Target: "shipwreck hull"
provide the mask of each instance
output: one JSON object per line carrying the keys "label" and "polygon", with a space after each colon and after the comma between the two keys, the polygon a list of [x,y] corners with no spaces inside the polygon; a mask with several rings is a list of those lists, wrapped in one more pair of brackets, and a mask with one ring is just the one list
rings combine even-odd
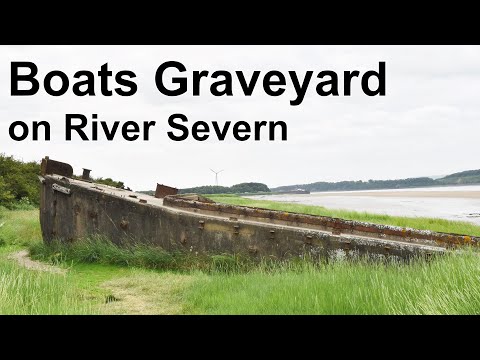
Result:
{"label": "shipwreck hull", "polygon": [[70,165],[45,158],[42,162],[40,220],[44,241],[49,242],[55,239],[68,242],[94,235],[101,235],[118,244],[133,243],[145,243],[161,247],[168,251],[187,251],[197,253],[226,254],[246,254],[250,256],[283,259],[307,254],[315,258],[348,258],[360,256],[406,258],[416,255],[429,255],[462,245],[479,245],[480,238],[465,235],[449,234],[366,223],[327,217],[220,204],[197,195],[176,195],[177,189],[158,184],[157,191],[159,198],[103,185],[92,183],[84,173],[84,180],[72,179],[72,169]]}
{"label": "shipwreck hull", "polygon": [[[288,219],[288,213],[216,204],[178,196],[167,196],[164,200],[141,194],[59,176],[45,174],[42,181],[40,217],[43,239],[48,242],[57,239],[63,241],[73,241],[93,235],[102,235],[119,244],[140,242],[159,246],[168,251],[189,251],[201,253],[229,254],[245,254],[256,257],[271,257],[281,259],[308,254],[314,258],[321,257],[355,257],[365,254],[375,257],[390,257],[407,258],[413,255],[438,253],[445,251],[446,247],[458,245],[463,236],[456,236],[450,245],[436,241],[432,236],[428,239],[405,238],[400,241],[381,234],[377,236],[362,236],[360,230],[343,233],[338,229],[330,231],[323,225],[303,223],[296,213],[295,221]],[[467,238],[468,242],[477,242],[478,238]],[[249,211],[257,214],[249,216]]]}

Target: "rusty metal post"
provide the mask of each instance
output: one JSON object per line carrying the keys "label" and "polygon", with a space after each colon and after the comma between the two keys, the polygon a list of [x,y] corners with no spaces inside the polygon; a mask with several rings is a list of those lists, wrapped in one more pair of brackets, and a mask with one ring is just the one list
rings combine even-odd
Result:
{"label": "rusty metal post", "polygon": [[89,169],[85,169],[84,167],[82,177],[83,180],[90,180],[90,174],[91,170]]}

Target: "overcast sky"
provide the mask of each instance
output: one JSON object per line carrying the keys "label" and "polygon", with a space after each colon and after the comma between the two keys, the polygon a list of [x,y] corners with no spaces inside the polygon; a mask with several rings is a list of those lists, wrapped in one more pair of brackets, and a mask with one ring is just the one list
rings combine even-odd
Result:
{"label": "overcast sky", "polygon": [[[0,151],[24,160],[39,160],[44,156],[70,163],[78,175],[84,167],[92,169],[92,177],[110,177],[123,181],[135,190],[154,189],[157,182],[181,188],[193,186],[214,184],[216,178],[209,168],[226,170],[219,175],[219,184],[228,186],[242,182],[256,181],[265,183],[271,187],[319,181],[386,179],[447,174],[452,172],[480,168],[480,46],[17,46],[1,46],[0,54]],[[196,121],[263,121],[285,121],[288,126],[288,140],[270,142],[266,133],[262,141],[239,142],[228,134],[226,142],[219,142],[213,135],[205,142],[190,140],[175,142],[168,138],[168,117],[174,113],[186,114],[190,124]],[[215,80],[205,79],[201,97],[192,97],[191,77],[194,70],[227,70],[231,72],[242,70],[247,77],[255,70],[278,70],[287,74],[287,91],[283,96],[271,97],[265,94],[261,85],[262,74],[252,97],[245,97],[234,77],[234,96],[216,97],[209,92],[209,85]],[[98,114],[98,119],[108,121],[157,121],[149,141],[128,142],[119,136],[113,141],[65,141],[65,117],[66,113]],[[359,81],[352,84],[352,96],[322,97],[315,92],[317,72],[324,70],[334,70],[340,75],[346,70],[378,70],[379,61],[386,61],[386,96],[369,97],[362,92]],[[42,81],[46,72],[59,69],[68,75],[71,83],[68,93],[59,97],[51,97],[41,88],[35,96],[15,97],[10,94],[10,65],[11,61],[32,61],[39,67],[38,79]],[[95,73],[107,62],[111,71],[131,70],[137,75],[138,92],[131,97],[101,96],[100,79],[96,77],[96,96],[78,97],[70,91],[77,70],[89,70]],[[189,92],[176,98],[163,95],[155,87],[155,73],[158,66],[168,60],[181,61],[188,70],[181,75],[189,78]],[[8,134],[10,123],[19,120],[26,122],[48,120],[52,128],[52,141],[13,141]],[[308,70],[315,71],[304,103],[292,107],[289,102],[295,97],[293,87],[288,78],[288,70],[295,70],[301,79]],[[175,74],[172,70],[166,78],[166,83]],[[117,87],[112,78],[110,88]]]}

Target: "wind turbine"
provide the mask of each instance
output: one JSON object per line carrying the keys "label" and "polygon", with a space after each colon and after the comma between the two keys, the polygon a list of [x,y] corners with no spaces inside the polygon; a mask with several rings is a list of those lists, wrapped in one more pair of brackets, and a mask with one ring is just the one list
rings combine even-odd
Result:
{"label": "wind turbine", "polygon": [[216,171],[212,169],[210,169],[214,174],[215,172],[215,177],[217,187],[218,185],[218,174],[223,171],[224,171],[223,169],[219,171]]}

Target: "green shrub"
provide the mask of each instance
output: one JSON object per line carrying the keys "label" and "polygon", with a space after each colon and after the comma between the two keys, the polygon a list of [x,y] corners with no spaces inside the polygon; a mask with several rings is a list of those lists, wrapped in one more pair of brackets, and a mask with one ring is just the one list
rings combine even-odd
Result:
{"label": "green shrub", "polygon": [[12,204],[18,201],[22,204],[28,200],[28,203],[32,205],[38,206],[40,198],[40,184],[37,176],[40,174],[40,162],[24,162],[20,160],[16,160],[13,156],[7,156],[4,154],[0,154],[0,205],[10,208]]}

